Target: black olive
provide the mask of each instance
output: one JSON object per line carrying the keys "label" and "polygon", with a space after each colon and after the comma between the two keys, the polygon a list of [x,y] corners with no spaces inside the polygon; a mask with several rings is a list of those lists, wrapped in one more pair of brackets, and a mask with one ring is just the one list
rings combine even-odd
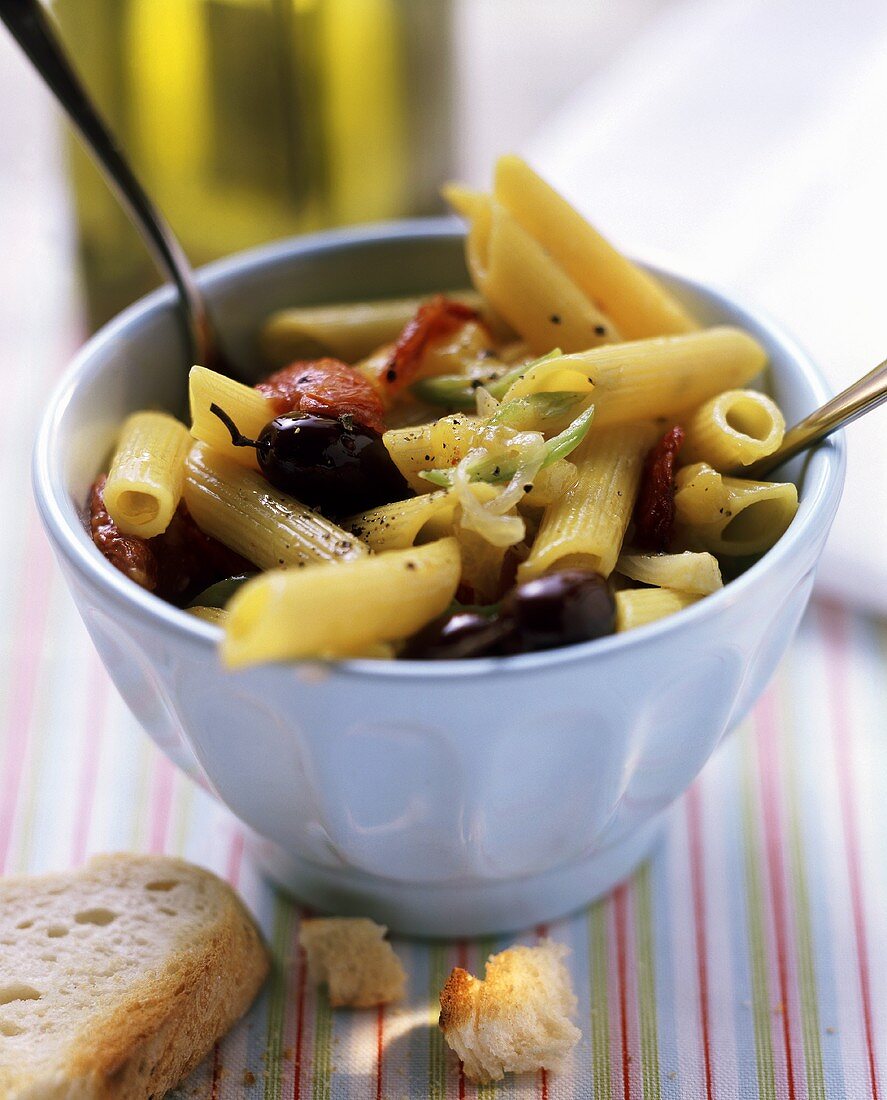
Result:
{"label": "black olive", "polygon": [[431,660],[468,658],[500,654],[504,652],[502,644],[511,631],[511,624],[496,617],[490,617],[471,611],[457,611],[440,617],[430,623],[410,639],[402,656],[406,658]]}
{"label": "black olive", "polygon": [[611,634],[615,628],[615,602],[605,578],[598,574],[576,570],[565,570],[551,573],[517,586],[508,593],[502,603],[502,617],[511,620],[514,632],[509,641],[509,652],[527,652],[565,646]]}
{"label": "black olive", "polygon": [[379,434],[344,418],[337,419],[298,413],[279,415],[263,428],[256,441],[242,436],[224,412],[215,405],[212,410],[228,425],[234,445],[255,447],[260,468],[270,483],[308,506],[332,516],[342,516],[415,495],[392,460]]}

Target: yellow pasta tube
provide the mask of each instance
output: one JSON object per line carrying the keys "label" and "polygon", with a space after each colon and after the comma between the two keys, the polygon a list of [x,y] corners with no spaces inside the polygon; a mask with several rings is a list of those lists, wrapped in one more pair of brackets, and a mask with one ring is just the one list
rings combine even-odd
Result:
{"label": "yellow pasta tube", "polygon": [[559,194],[518,157],[507,155],[499,158],[495,173],[494,196],[529,234],[545,248],[555,262],[592,303],[610,318],[626,340],[689,332],[699,327],[691,315],[658,281],[635,265],[607,241]]}
{"label": "yellow pasta tube", "polygon": [[429,492],[430,484],[417,476],[419,471],[454,466],[469,452],[482,425],[481,419],[461,414],[443,417],[433,423],[404,428],[392,429],[384,433],[383,441],[393,461],[412,487],[421,492]]}
{"label": "yellow pasta tube", "polygon": [[475,531],[460,526],[456,528],[455,535],[459,543],[462,566],[460,583],[471,590],[473,601],[480,603],[490,603],[501,595],[504,560],[510,548],[492,544]]}
{"label": "yellow pasta tube", "polygon": [[619,340],[621,335],[611,319],[594,306],[532,236],[497,202],[474,202],[466,246],[467,260],[473,283],[482,295],[538,355],[557,347],[570,351],[576,351]]}
{"label": "yellow pasta tube", "polygon": [[424,528],[433,521],[451,524],[458,502],[452,490],[440,490],[378,507],[355,515],[343,521],[342,526],[364,542],[376,553],[406,548],[413,545]]}
{"label": "yellow pasta tube", "polygon": [[697,602],[702,597],[696,594],[676,592],[663,588],[651,588],[649,589],[625,589],[615,593],[616,613],[616,629],[618,633],[642,626],[670,615]]}
{"label": "yellow pasta tube", "polygon": [[421,298],[412,297],[377,301],[290,308],[273,313],[264,324],[260,332],[260,346],[264,359],[275,367],[283,366],[295,360],[331,355],[350,363],[369,354],[380,345],[393,341],[415,314],[422,302]]}
{"label": "yellow pasta tube", "polygon": [[[697,407],[721,391],[744,385],[764,368],[768,358],[762,346],[747,333],[729,326],[719,326],[683,335],[661,337],[594,349],[549,360],[538,368],[546,390],[557,378],[559,389],[568,386],[570,375],[593,387],[596,427],[635,420],[658,418],[673,419]],[[512,388],[516,397],[518,393],[518,379]]]}
{"label": "yellow pasta tube", "polygon": [[192,448],[186,464],[184,498],[191,515],[201,529],[262,569],[297,567],[319,562],[345,562],[368,556],[369,549],[352,534],[269,484],[263,476],[236,463],[201,442]]}
{"label": "yellow pasta tube", "polygon": [[791,483],[768,483],[725,477],[723,482],[728,494],[724,515],[725,523],[715,523],[714,529],[698,528],[697,535],[704,547],[714,553],[729,556],[744,556],[762,553],[774,545],[790,526],[798,507],[797,488]]}
{"label": "yellow pasta tube", "polygon": [[258,466],[255,449],[248,447],[234,447],[229,431],[218,417],[210,411],[211,404],[216,404],[228,414],[242,434],[255,440],[262,430],[276,415],[272,402],[257,390],[202,366],[193,366],[189,376],[189,393],[192,424],[191,435],[240,465],[257,470]]}
{"label": "yellow pasta tube", "polygon": [[[675,505],[676,521],[675,535],[678,540],[688,547],[725,556],[745,556],[759,554],[770,548],[785,533],[796,513],[798,505],[797,489],[793,484],[760,482],[723,476],[701,464],[679,472],[676,481]],[[712,485],[711,501],[699,491],[703,478]],[[715,478],[720,480],[720,504],[716,504],[718,498]]]}
{"label": "yellow pasta tube", "polygon": [[727,504],[728,493],[721,474],[703,462],[680,468],[675,475],[675,510],[676,520],[679,525],[692,526],[716,523],[723,514]]}
{"label": "yellow pasta tube", "polygon": [[551,505],[565,495],[575,484],[578,478],[578,472],[575,464],[566,458],[555,462],[550,466],[540,470],[534,479],[531,490],[525,494],[519,505],[533,508]]}
{"label": "yellow pasta tube", "polygon": [[648,424],[633,424],[622,427],[600,430],[593,428],[584,444],[571,457],[577,468],[577,481],[566,494],[547,508],[528,559],[519,567],[519,579],[528,580],[554,568],[583,568],[608,576],[615,566],[635,503],[645,456],[656,435],[656,428]]}
{"label": "yellow pasta tube", "polygon": [[781,444],[785,428],[784,417],[775,402],[766,395],[754,390],[729,390],[715,396],[703,404],[685,424],[686,435],[681,452],[681,461],[688,463],[705,462],[715,469],[722,471],[749,464],[774,452]]}
{"label": "yellow pasta tube", "polygon": [[686,551],[682,553],[642,554],[622,554],[617,562],[616,569],[621,575],[642,583],[690,594],[707,595],[722,587],[723,583],[717,559],[711,553]]}
{"label": "yellow pasta tube", "polygon": [[105,505],[112,520],[123,534],[151,538],[165,531],[181,499],[184,473],[184,461],[192,442],[188,430],[180,421],[165,413],[153,412],[140,412],[132,415],[124,422],[103,493]]}
{"label": "yellow pasta tube", "polygon": [[333,658],[359,654],[371,646],[408,637],[450,606],[460,579],[460,556],[456,539],[446,539],[425,545],[349,562],[336,567],[316,566],[300,571],[272,570],[244,584],[228,605],[229,614],[221,649],[222,658],[227,667],[236,668],[263,662],[307,658]]}

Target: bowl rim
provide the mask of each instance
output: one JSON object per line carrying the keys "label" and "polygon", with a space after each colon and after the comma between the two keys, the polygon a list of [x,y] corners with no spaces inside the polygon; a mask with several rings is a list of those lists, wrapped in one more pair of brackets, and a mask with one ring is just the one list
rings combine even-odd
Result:
{"label": "bowl rim", "polygon": [[[760,585],[770,573],[796,558],[819,526],[830,521],[840,499],[847,460],[843,430],[817,446],[805,459],[804,477],[809,480],[797,516],[783,537],[755,563],[721,589],[673,615],[627,632],[565,647],[527,654],[442,661],[345,659],[336,661],[301,660],[271,663],[235,673],[242,676],[258,669],[291,671],[320,664],[332,674],[374,679],[443,680],[468,678],[494,673],[520,675],[532,670],[560,666],[654,643],[662,636],[710,619]],[[127,332],[169,306],[177,297],[173,286],[163,286],[128,307],[101,328],[82,346],[55,385],[41,419],[33,453],[32,479],[37,508],[56,551],[101,591],[104,599],[145,617],[157,629],[167,631],[209,655],[217,650],[218,628],[200,620],[135,585],[95,550],[82,525],[70,522],[70,503],[62,479],[62,456],[55,446],[56,430],[77,390],[86,380],[101,372],[94,359]],[[213,291],[303,255],[344,251],[354,246],[417,238],[465,236],[460,222],[449,216],[405,220],[323,231],[249,248],[199,269],[199,282],[211,299]],[[657,265],[643,264],[655,274],[673,278],[689,290],[719,301],[742,322],[759,329],[796,365],[820,405],[831,396],[830,389],[815,362],[765,311],[745,303],[717,286]]]}

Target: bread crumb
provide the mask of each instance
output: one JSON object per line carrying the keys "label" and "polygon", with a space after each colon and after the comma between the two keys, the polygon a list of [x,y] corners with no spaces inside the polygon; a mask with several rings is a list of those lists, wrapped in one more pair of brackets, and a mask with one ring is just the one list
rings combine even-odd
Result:
{"label": "bread crumb", "polygon": [[439,1022],[447,1043],[461,1059],[466,1078],[479,1084],[501,1079],[506,1074],[559,1069],[565,1057],[582,1036],[569,1018],[578,1005],[563,961],[570,950],[564,945],[545,940],[536,947],[516,946],[488,958],[483,981],[459,968],[452,971],[440,995],[441,1010]]}
{"label": "bread crumb", "polygon": [[249,1070],[244,1070],[243,1075],[243,1086],[248,1087],[253,1086],[256,1082],[255,1074]]}
{"label": "bread crumb", "polygon": [[387,929],[366,918],[323,918],[303,921],[298,939],[306,954],[309,975],[316,984],[326,983],[332,1007],[369,1007],[392,1002],[403,996],[407,976],[391,945],[384,939]]}

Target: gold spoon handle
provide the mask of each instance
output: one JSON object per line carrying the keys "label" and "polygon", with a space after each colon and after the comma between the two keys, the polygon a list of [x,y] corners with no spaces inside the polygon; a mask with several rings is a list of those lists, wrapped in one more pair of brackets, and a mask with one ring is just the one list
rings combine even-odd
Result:
{"label": "gold spoon handle", "polygon": [[785,435],[781,446],[771,454],[745,467],[730,471],[730,475],[753,479],[760,479],[800,452],[811,447],[835,431],[887,401],[887,359],[878,366],[790,429]]}

